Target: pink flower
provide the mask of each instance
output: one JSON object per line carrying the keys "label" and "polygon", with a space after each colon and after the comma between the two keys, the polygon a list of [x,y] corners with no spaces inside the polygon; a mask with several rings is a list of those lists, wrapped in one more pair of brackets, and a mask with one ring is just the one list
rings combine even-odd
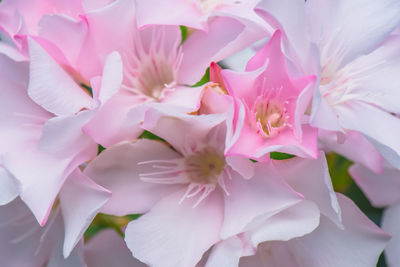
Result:
{"label": "pink flower", "polygon": [[256,217],[275,213],[285,208],[292,206],[301,201],[301,197],[285,184],[270,163],[253,163],[248,159],[236,156],[224,156],[226,128],[225,124],[226,114],[192,116],[176,114],[161,108],[147,110],[143,127],[169,142],[174,150],[162,142],[142,139],[132,143],[122,143],[103,152],[85,169],[85,174],[113,192],[113,196],[101,211],[117,215],[136,213],[146,213],[137,220],[131,222],[126,229],[126,241],[134,256],[144,262],[153,266],[194,266],[211,246],[221,240],[237,234]]}
{"label": "pink flower", "polygon": [[[285,52],[295,65],[306,73],[317,74],[318,78],[314,94],[311,115],[311,125],[322,129],[336,132],[341,135],[338,139],[340,144],[348,137],[348,133],[356,131],[365,136],[385,158],[395,165],[399,166],[400,145],[394,133],[399,130],[387,131],[380,131],[387,125],[396,128],[400,127],[400,121],[391,113],[398,113],[398,83],[399,55],[398,51],[399,37],[390,33],[400,24],[400,5],[398,1],[392,0],[373,2],[366,0],[353,0],[333,2],[327,1],[298,1],[294,3],[290,1],[261,1],[258,12],[268,23],[285,32]],[[358,151],[357,143],[350,142],[353,137],[347,143],[348,151]],[[372,153],[369,161],[374,161],[377,155]],[[369,123],[372,118],[375,124]],[[374,169],[378,170],[382,166],[378,166]]]}
{"label": "pink flower", "polygon": [[297,78],[290,77],[287,70],[285,57],[281,51],[281,32],[276,32],[267,45],[248,62],[245,74],[226,70],[221,72],[230,95],[235,99],[235,114],[234,123],[236,128],[229,153],[246,156],[257,159],[261,158],[271,151],[279,151],[307,157],[317,157],[317,131],[306,125],[302,126],[303,115],[310,99],[310,90],[314,80],[312,76]]}
{"label": "pink flower", "polygon": [[[243,24],[229,18],[219,18],[210,23],[209,31],[191,35],[182,45],[180,28],[176,25],[168,26],[158,26],[152,25],[141,30],[137,29],[136,18],[139,14],[131,0],[117,0],[104,8],[86,13],[90,36],[84,49],[85,53],[92,54],[95,60],[102,61],[102,57],[114,51],[118,51],[123,59],[124,75],[121,90],[111,98],[89,124],[85,128],[85,132],[91,136],[99,143],[107,147],[123,140],[130,140],[138,137],[143,130],[138,126],[143,120],[144,111],[150,103],[160,103],[181,112],[186,113],[196,111],[199,107],[202,88],[187,86],[197,82],[201,78],[210,62],[221,60],[225,56],[220,50],[225,46],[229,45],[243,29]],[[93,68],[86,71],[98,72]],[[119,23],[116,27],[115,21]],[[95,63],[91,66],[96,67]],[[224,34],[220,34],[223,30]]]}
{"label": "pink flower", "polygon": [[[277,161],[276,166],[290,186],[304,195],[305,199],[301,202],[247,228],[245,232],[241,234],[218,243],[211,252],[206,265],[207,267],[228,266],[294,266],[298,267],[343,266],[375,266],[380,254],[391,236],[381,230],[362,213],[351,200],[342,195],[334,193],[330,180],[325,158],[322,153],[317,161],[297,158],[283,161]],[[353,257],[356,252],[359,257]],[[321,212],[321,217],[317,216]]]}
{"label": "pink flower", "polygon": [[107,92],[114,89],[113,84],[118,81],[118,76],[113,74],[118,71],[118,55],[114,54],[110,56],[105,67],[105,73],[99,87],[94,87],[95,99],[91,98],[57,63],[53,58],[49,56],[39,43],[29,38],[29,51],[31,59],[29,63],[29,74],[27,62],[15,62],[3,55],[0,57],[2,72],[0,79],[2,83],[0,115],[2,119],[1,146],[2,163],[5,169],[21,183],[20,194],[22,199],[30,208],[41,225],[45,224],[56,197],[67,178],[82,164],[96,156],[97,152],[97,144],[82,132],[82,128],[92,116],[101,101],[107,98]]}

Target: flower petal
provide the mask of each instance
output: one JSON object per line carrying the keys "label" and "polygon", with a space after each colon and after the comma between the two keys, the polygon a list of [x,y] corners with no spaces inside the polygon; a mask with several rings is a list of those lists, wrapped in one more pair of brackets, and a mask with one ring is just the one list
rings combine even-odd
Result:
{"label": "flower petal", "polygon": [[203,253],[219,240],[219,233],[223,219],[223,201],[220,194],[222,192],[215,191],[212,193],[197,206],[193,207],[196,202],[195,198],[186,199],[181,203],[179,203],[186,189],[184,189],[164,198],[153,207],[150,212],[135,220],[129,223],[126,230],[125,241],[135,257],[148,264],[155,267],[181,267],[194,266],[201,258]]}
{"label": "flower petal", "polygon": [[65,235],[63,251],[64,258],[67,258],[78,242],[79,240],[83,238],[83,234],[100,209],[111,196],[111,192],[103,188],[95,183],[82,173],[77,168],[68,178],[59,195],[60,199],[61,208],[63,216],[65,228]]}
{"label": "flower petal", "polygon": [[105,204],[101,211],[110,214],[121,216],[129,214],[143,213],[148,211],[158,201],[165,196],[179,189],[180,185],[163,185],[145,182],[141,181],[139,175],[141,174],[154,172],[153,164],[140,164],[138,163],[155,160],[168,160],[180,158],[180,155],[175,152],[162,142],[144,139],[141,139],[133,143],[123,143],[108,149],[104,151],[86,167],[84,174],[89,177],[97,183],[112,192],[112,196],[109,201]]}

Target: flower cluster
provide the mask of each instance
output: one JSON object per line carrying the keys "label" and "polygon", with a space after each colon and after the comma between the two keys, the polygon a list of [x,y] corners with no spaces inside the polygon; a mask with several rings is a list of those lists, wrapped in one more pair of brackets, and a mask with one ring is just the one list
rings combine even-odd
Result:
{"label": "flower cluster", "polygon": [[[400,124],[400,1],[396,0],[116,0],[3,0],[0,5],[0,265],[6,267],[115,266],[194,267],[281,267],[374,267],[385,247],[387,261],[390,266],[400,266]],[[335,192],[330,175],[325,154],[333,151],[355,162],[349,172],[375,206],[386,207],[381,230],[345,195]],[[102,219],[112,228],[93,233],[92,221]],[[83,236],[88,227],[92,234]]]}

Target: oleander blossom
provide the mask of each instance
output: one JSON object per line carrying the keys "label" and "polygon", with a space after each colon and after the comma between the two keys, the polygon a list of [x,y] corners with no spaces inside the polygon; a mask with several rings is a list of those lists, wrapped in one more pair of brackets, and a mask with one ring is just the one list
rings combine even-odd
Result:
{"label": "oleander blossom", "polygon": [[294,154],[305,157],[317,157],[317,131],[308,125],[302,125],[303,116],[312,92],[311,88],[315,78],[311,75],[293,79],[288,72],[285,61],[285,57],[281,51],[281,33],[277,31],[263,49],[258,52],[248,63],[244,74],[227,70],[223,70],[221,74],[224,79],[225,85],[230,94],[235,100],[234,136],[232,138],[229,153],[244,155],[258,160],[271,151],[279,151]]}
{"label": "oleander blossom", "polygon": [[[124,143],[111,148],[102,153],[98,158],[88,165],[85,174],[113,192],[113,196],[101,211],[117,215],[133,213],[146,213],[138,219],[128,224],[125,239],[134,256],[144,262],[153,266],[194,266],[200,259],[203,253],[218,241],[242,232],[245,226],[258,216],[275,213],[298,203],[303,198],[287,186],[269,163],[254,163],[241,156],[224,156],[227,114],[195,115],[182,115],[160,108],[152,108],[146,112],[143,128],[163,138],[175,149],[173,150],[160,141],[142,139],[132,143]],[[185,255],[180,254],[182,250],[188,251]],[[160,219],[165,223],[159,224]]]}
{"label": "oleander blossom", "polygon": [[[144,112],[151,103],[159,103],[165,106],[169,106],[177,111],[184,113],[194,112],[199,108],[202,91],[202,87],[192,87],[204,74],[211,61],[221,60],[225,55],[223,51],[224,47],[230,44],[244,28],[241,23],[231,18],[225,17],[217,18],[209,23],[209,31],[191,34],[182,44],[180,27],[176,25],[149,25],[143,29],[139,29],[136,21],[138,13],[133,1],[127,0],[116,0],[103,8],[86,13],[89,37],[84,51],[90,54],[101,63],[102,57],[116,50],[120,53],[123,61],[123,81],[120,89],[104,106],[100,111],[85,127],[85,132],[102,145],[107,147],[124,140],[131,140],[139,136],[142,131],[139,126],[143,119]],[[112,26],[116,20],[125,22],[118,27]],[[106,42],[96,42],[100,39]]]}

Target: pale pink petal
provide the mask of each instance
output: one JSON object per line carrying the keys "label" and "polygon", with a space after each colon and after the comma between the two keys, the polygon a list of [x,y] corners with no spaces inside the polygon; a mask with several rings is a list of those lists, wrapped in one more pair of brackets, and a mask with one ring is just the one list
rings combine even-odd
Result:
{"label": "pale pink petal", "polygon": [[[215,90],[213,87],[216,84],[212,83],[208,83],[203,86],[203,94],[201,100],[201,105],[199,110],[199,114],[204,114],[223,113],[228,112],[231,107],[233,103],[233,99],[228,95],[223,94],[220,92]],[[220,83],[219,86],[221,86]]]}
{"label": "pale pink petal", "polygon": [[122,128],[127,119],[129,112],[133,112],[136,116],[143,113],[143,106],[137,107],[140,109],[134,108],[143,102],[143,99],[125,90],[119,90],[116,94],[111,97],[106,103],[102,105],[98,111],[94,116],[84,127],[84,132],[88,135],[95,141],[105,147],[108,147],[121,141],[134,139],[138,137],[144,129],[139,128],[139,123],[143,120],[144,114],[141,116],[141,120],[132,122],[131,118],[128,122],[135,125],[128,129]]}
{"label": "pale pink petal", "polygon": [[60,116],[49,119],[44,125],[42,134],[38,146],[39,150],[48,153],[64,157],[70,157],[84,150],[96,150],[97,146],[91,139],[82,132],[82,128],[93,115],[94,111],[86,110],[81,112],[67,116]]}
{"label": "pale pink petal", "polygon": [[219,17],[213,19],[210,23],[208,32],[197,31],[190,35],[186,41],[182,44],[182,51],[185,56],[183,57],[179,72],[178,82],[189,85],[197,83],[201,78],[212,61],[217,62],[221,60],[226,56],[222,54],[224,47],[235,40],[244,27],[241,23],[234,19],[223,17]]}
{"label": "pale pink petal", "polygon": [[328,55],[345,64],[349,62],[358,56],[368,53],[378,45],[397,27],[400,22],[400,3],[396,0],[371,1],[367,0],[356,0],[352,1],[342,0],[334,2],[327,0],[322,1],[318,0],[313,0],[306,3],[306,10],[309,20],[309,27],[313,41],[319,44],[322,49],[321,53]]}
{"label": "pale pink petal", "polygon": [[73,170],[83,163],[92,158],[97,153],[97,147],[91,146],[87,148],[79,151],[69,157],[61,158],[35,150],[28,150],[23,153],[18,152],[8,153],[4,156],[3,165],[21,182],[22,188],[21,199],[27,204],[41,225],[46,223],[54,201],[65,180]]}
{"label": "pale pink petal", "polygon": [[265,243],[258,247],[257,252],[254,256],[241,257],[239,267],[265,267],[266,262],[269,267],[278,267],[285,266],[296,267],[300,267],[293,256],[291,252],[288,248],[288,242],[282,241],[274,241]]}
{"label": "pale pink petal", "polygon": [[40,20],[39,27],[39,36],[44,38],[53,43],[60,49],[72,67],[76,67],[81,49],[83,43],[85,39],[87,31],[87,25],[85,21],[81,20],[76,20],[70,17],[63,15],[56,14],[52,15],[46,15]]}
{"label": "pale pink petal", "polygon": [[1,162],[0,165],[0,206],[3,205],[7,204],[13,200],[19,195],[21,188],[21,186],[18,180],[1,165]]}
{"label": "pale pink petal", "polygon": [[209,256],[205,267],[233,267],[238,266],[239,260],[242,255],[243,245],[241,240],[236,235],[230,238],[222,241],[215,245],[214,246]]}
{"label": "pale pink petal", "polygon": [[255,247],[261,243],[267,241],[287,241],[291,239],[300,237],[310,233],[319,225],[320,219],[320,212],[316,204],[308,200],[304,200],[268,218],[262,218],[252,225],[253,227],[258,224],[257,228],[249,233],[248,237],[252,245]]}
{"label": "pale pink petal", "polygon": [[[44,225],[47,221],[52,205],[60,189],[69,173],[64,174],[68,166],[70,159],[61,160],[49,155],[33,151],[34,152],[28,151],[23,154],[18,153],[8,154],[4,156],[3,165],[22,183],[22,193],[20,194],[21,198],[30,208],[40,224]],[[39,182],[36,177],[41,177]]]}
{"label": "pale pink petal", "polygon": [[382,228],[386,231],[392,235],[392,237],[388,244],[385,248],[385,258],[388,266],[394,267],[400,265],[400,255],[398,251],[400,243],[400,230],[399,226],[400,216],[400,204],[396,203],[395,205],[391,206],[385,210],[383,215],[382,222]]}
{"label": "pale pink petal", "polygon": [[243,178],[248,179],[252,178],[254,176],[255,172],[255,165],[252,161],[245,157],[235,156],[230,156],[226,157],[226,162],[232,169],[240,174]]}
{"label": "pale pink petal", "polygon": [[174,87],[173,91],[167,92],[165,96],[162,101],[165,105],[171,105],[171,109],[172,108],[183,113],[189,113],[194,112],[200,108],[201,96],[203,92],[203,87],[192,87],[194,88],[183,86],[178,86]]}
{"label": "pale pink petal", "polygon": [[319,90],[315,90],[313,101],[313,107],[310,120],[312,126],[332,131],[339,131],[343,132],[343,128],[340,124],[339,120],[335,111],[333,107],[328,103],[326,99],[321,96]]}
{"label": "pale pink petal", "polygon": [[356,182],[367,196],[374,206],[381,207],[388,206],[400,201],[400,171],[395,169],[388,168],[384,168],[381,173],[375,173],[360,165],[357,164],[350,167],[349,171],[351,175]]}
{"label": "pale pink petal", "polygon": [[[188,27],[199,29],[203,29],[205,24],[203,21],[202,15],[200,11],[196,9],[195,5],[187,1],[181,0],[169,0],[168,2],[157,0],[137,0],[138,27],[143,27],[147,25],[152,25],[156,24],[165,25],[184,25]],[[157,6],[157,8],[153,7]]]}
{"label": "pale pink petal", "polygon": [[76,169],[68,178],[59,194],[61,209],[63,216],[65,228],[65,236],[63,250],[64,257],[67,258],[78,242],[82,238],[84,232],[92,221],[100,209],[111,196],[111,192],[98,185],[91,180],[86,175],[82,174],[80,170]]}
{"label": "pale pink petal", "polygon": [[89,12],[89,11],[102,8],[111,3],[114,0],[83,0],[82,2],[82,6],[85,12]]}
{"label": "pale pink petal", "polygon": [[154,204],[165,196],[181,188],[179,185],[163,185],[145,182],[141,181],[139,174],[155,172],[152,164],[148,164],[138,165],[138,163],[154,160],[169,160],[179,158],[179,155],[162,142],[144,139],[141,139],[133,143],[125,143],[115,146],[104,151],[86,167],[84,173],[97,183],[112,192],[112,196],[100,211],[119,216],[147,212]]}
{"label": "pale pink petal", "polygon": [[0,88],[1,86],[0,95],[0,152],[3,153],[7,151],[15,151],[20,149],[24,150],[31,146],[35,145],[40,136],[42,124],[52,116],[31,100],[27,94],[28,80],[29,75],[28,70],[28,64],[23,62],[16,62],[3,55],[0,55]]}
{"label": "pale pink petal", "polygon": [[54,59],[50,57],[47,53],[37,42],[30,38],[28,40],[31,63],[30,61],[30,70],[29,87],[28,92],[30,97],[37,103],[42,106],[47,110],[57,115],[67,115],[75,113],[84,108],[90,108],[93,103],[91,97],[60,67]]}
{"label": "pale pink petal", "polygon": [[231,236],[241,233],[250,222],[257,217],[268,214],[272,214],[296,204],[301,201],[302,197],[291,189],[283,180],[274,169],[271,163],[258,163],[255,172],[255,176],[248,180],[243,179],[242,177],[236,174],[232,174],[232,179],[229,183],[227,189],[230,195],[224,195],[225,204],[224,221],[221,231],[221,238],[225,239]]}
{"label": "pale pink petal", "polygon": [[132,254],[127,247],[124,241],[123,237],[119,236],[115,230],[110,229],[106,229],[97,234],[86,244],[85,249],[85,261],[88,267],[108,267],[113,266],[117,263],[121,267],[143,267],[147,266],[136,259],[132,257]]}
{"label": "pale pink petal", "polygon": [[292,188],[303,195],[308,200],[310,200],[316,203],[322,213],[339,226],[341,226],[341,210],[333,188],[325,156],[323,152],[320,152],[317,160],[296,158],[279,161],[273,161],[278,171]]}
{"label": "pale pink petal", "polygon": [[100,101],[104,104],[108,100],[117,93],[121,86],[123,78],[123,68],[122,61],[121,57],[119,53],[114,51],[109,55],[107,57],[104,64],[103,75],[102,73],[101,89],[98,97]]}
{"label": "pale pink petal", "polygon": [[215,114],[194,116],[190,115],[183,115],[175,112],[167,108],[158,107],[157,108],[153,107],[146,112],[145,119],[142,127],[147,130],[164,139],[177,150],[183,154],[187,149],[188,144],[197,143],[204,141],[212,128],[223,123],[226,118],[226,114]]}
{"label": "pale pink petal", "polygon": [[365,216],[350,199],[342,195],[338,195],[339,202],[342,210],[344,230],[339,228],[327,218],[321,217],[320,226],[309,235],[289,241],[292,253],[301,267],[319,267],[323,266],[332,267],[342,266],[367,267],[371,267],[375,266],[382,251],[390,238],[388,234],[384,232]]}
{"label": "pale pink petal", "polygon": [[277,29],[281,29],[290,43],[295,50],[296,54],[294,56],[299,57],[303,62],[306,58],[307,46],[308,45],[306,17],[305,9],[306,3],[301,0],[283,0],[278,2],[274,1],[261,1],[257,7],[268,12],[269,13],[261,12],[258,13],[262,18],[270,24],[274,25]]}
{"label": "pale pink petal", "polygon": [[322,144],[324,149],[329,151],[332,150],[344,156],[350,160],[354,162],[363,164],[364,166],[377,173],[382,172],[382,166],[383,158],[377,150],[361,133],[353,131],[347,133],[344,142],[339,142],[338,135],[341,133],[326,131],[319,129],[319,140]]}
{"label": "pale pink petal", "polygon": [[400,99],[400,93],[398,89],[400,86],[400,78],[398,74],[400,71],[400,52],[398,48],[400,45],[400,36],[392,36],[381,45],[378,49],[367,55],[360,56],[345,67],[346,71],[351,75],[351,80],[355,80],[355,84],[353,88],[349,89],[348,98],[352,99],[353,98],[378,106],[389,112],[400,113],[400,109],[398,103],[398,99]]}
{"label": "pale pink petal", "polygon": [[196,202],[195,198],[186,199],[181,203],[179,203],[186,189],[184,189],[162,199],[146,214],[128,224],[125,234],[125,241],[135,257],[148,264],[155,267],[181,267],[194,266],[201,258],[203,253],[219,240],[219,234],[223,219],[223,201],[220,192],[215,191],[212,193],[197,206],[193,207]]}
{"label": "pale pink petal", "polygon": [[[64,258],[62,254],[62,236],[61,238],[62,231],[58,230],[59,233],[56,233],[60,236],[55,236],[54,239],[54,243],[56,244],[53,244],[54,247],[51,254],[47,264],[46,267],[87,267],[86,263],[84,261],[83,249],[84,245],[82,239],[77,245],[73,251],[71,253],[68,258]],[[62,226],[62,222],[56,222],[59,224]]]}
{"label": "pale pink petal", "polygon": [[[365,135],[386,146],[389,147],[397,153],[397,158],[400,153],[400,140],[396,133],[400,131],[400,119],[376,107],[360,101],[352,101],[343,105],[339,105],[335,107],[340,122],[343,127],[352,130],[358,131]],[[390,125],[390,130],[387,130],[388,125]],[[374,123],[370,123],[372,119]]]}
{"label": "pale pink petal", "polygon": [[0,206],[0,250],[1,264],[8,267],[40,267],[44,265],[48,259],[49,253],[52,248],[51,242],[47,239],[40,239],[43,233],[42,229],[24,203],[18,198],[12,202],[4,206]]}
{"label": "pale pink petal", "polygon": [[[129,66],[129,62],[125,61],[130,58],[128,55],[134,51],[134,34],[136,30],[136,24],[135,9],[134,2],[129,0],[118,0],[112,2],[108,5],[101,8],[89,11],[86,15],[88,26],[88,37],[82,48],[80,62],[79,60],[80,71],[86,77],[93,77],[101,74],[103,64],[107,56],[114,51],[118,51],[121,55],[125,67]],[[116,26],[116,21],[119,24]]]}

